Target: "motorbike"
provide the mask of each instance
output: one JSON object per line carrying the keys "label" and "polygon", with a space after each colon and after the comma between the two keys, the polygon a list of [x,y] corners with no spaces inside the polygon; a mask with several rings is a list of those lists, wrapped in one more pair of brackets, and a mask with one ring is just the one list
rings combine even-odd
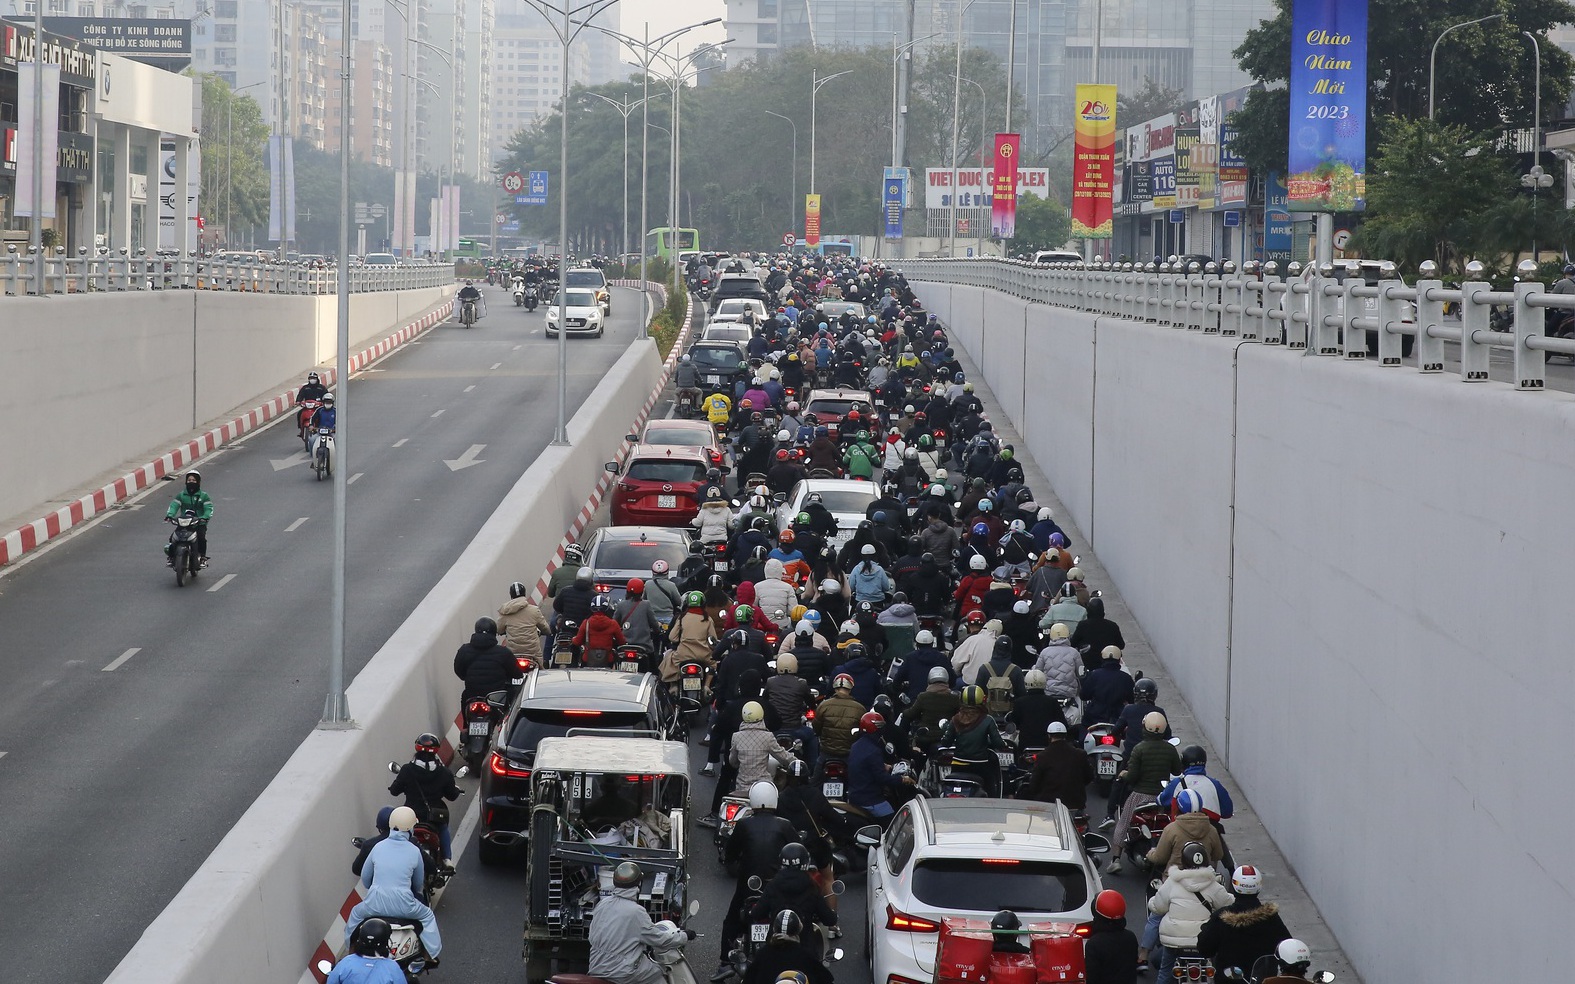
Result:
{"label": "motorbike", "polygon": [[727,863],[726,856],[727,846],[739,821],[753,813],[747,797],[730,795],[724,797],[717,815],[717,823],[715,839],[718,861],[722,863],[729,876],[737,877],[737,863]]}
{"label": "motorbike", "polygon": [[675,402],[675,412],[679,417],[688,419],[698,415],[700,395],[698,389],[688,388],[678,391]]}
{"label": "motorbike", "polygon": [[536,308],[540,299],[540,291],[533,285],[525,288],[523,299],[523,304],[528,312],[533,312]]}
{"label": "motorbike", "polygon": [[177,586],[183,586],[187,577],[195,578],[201,568],[201,561],[197,549],[197,536],[202,524],[195,511],[189,509],[183,511],[179,517],[168,519],[175,527],[169,539],[168,554],[170,565],[175,571]]}
{"label": "motorbike", "polygon": [[522,280],[517,280],[513,283],[512,294],[515,306],[523,306],[525,302],[525,288]]}
{"label": "motorbike", "polygon": [[[430,960],[421,942],[420,934],[421,923],[410,919],[373,914],[365,917],[381,919],[389,924],[391,932],[388,957],[396,962],[404,973],[407,981],[412,981],[429,971]],[[317,963],[317,968],[326,978],[333,970],[333,962],[324,958]]]}
{"label": "motorbike", "polygon": [[[725,956],[735,975],[741,980],[746,974],[750,964],[757,952],[768,945],[770,937],[770,923],[752,921],[746,924],[743,934],[733,942],[733,947]],[[828,966],[844,957],[844,950],[832,946],[832,933],[827,927],[814,923],[804,927],[804,933],[814,932],[819,941],[820,957],[823,964]],[[759,901],[764,883],[758,875],[753,875],[745,882],[751,893],[744,900],[742,908],[747,912],[753,910]],[[830,890],[833,895],[841,896],[847,888],[840,879],[832,882]]]}
{"label": "motorbike", "polygon": [[629,673],[640,673],[645,672],[652,667],[650,654],[643,647],[626,644],[617,649],[614,654],[612,667],[615,671]]}
{"label": "motorbike", "polygon": [[325,427],[318,427],[315,434],[315,447],[312,453],[313,467],[317,480],[321,481],[324,477],[332,475],[333,462],[335,446],[333,429]]}
{"label": "motorbike", "polygon": [[1169,811],[1160,806],[1156,801],[1140,805],[1132,814],[1125,849],[1129,859],[1141,868],[1147,868],[1146,856],[1158,839],[1163,830],[1171,821]]}
{"label": "motorbike", "polygon": [[322,405],[322,401],[315,399],[307,399],[297,404],[298,410],[297,418],[298,428],[298,439],[302,441],[304,450],[310,455],[311,451],[312,435],[309,430],[310,424],[314,414]]}
{"label": "motorbike", "polygon": [[1115,725],[1107,723],[1089,725],[1084,734],[1084,750],[1094,767],[1096,778],[1096,785],[1101,795],[1108,796],[1116,776],[1121,770],[1124,754],[1122,747],[1115,734]]}
{"label": "motorbike", "polygon": [[699,280],[694,289],[694,293],[697,298],[702,301],[708,301],[712,295],[712,290],[710,278],[703,278]]}
{"label": "motorbike", "polygon": [[472,299],[466,299],[461,303],[460,320],[462,325],[468,329],[476,322],[478,314],[477,302]]}
{"label": "motorbike", "polygon": [[572,641],[578,630],[578,623],[571,619],[562,619],[554,638],[550,658],[551,665],[556,668],[570,668],[577,664],[577,648]]}
{"label": "motorbike", "polygon": [[464,741],[460,750],[465,760],[473,770],[479,770],[480,763],[487,753],[495,729],[502,719],[502,714],[508,703],[509,691],[495,691],[482,698],[473,699],[467,702],[464,713]]}
{"label": "motorbike", "polygon": [[[1218,976],[1222,979],[1243,984],[1262,984],[1263,981],[1278,975],[1278,964],[1271,954],[1258,959],[1251,970],[1245,971],[1239,967],[1228,967],[1220,969]],[[1333,984],[1336,978],[1332,971],[1320,971],[1313,974],[1307,979],[1314,984]],[[1196,978],[1177,978],[1184,980],[1191,980]]]}

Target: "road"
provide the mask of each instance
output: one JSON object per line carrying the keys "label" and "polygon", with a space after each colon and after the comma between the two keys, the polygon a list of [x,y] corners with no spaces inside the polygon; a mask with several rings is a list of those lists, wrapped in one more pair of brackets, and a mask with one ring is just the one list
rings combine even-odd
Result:
{"label": "road", "polygon": [[[177,486],[162,485],[49,547],[0,576],[0,680],[0,799],[21,806],[0,849],[0,900],[11,941],[5,980],[43,984],[102,981],[281,767],[320,716],[325,691],[332,549],[332,489],[309,471],[292,424],[264,428],[199,462],[215,505],[209,569],[182,589],[163,564],[164,510]],[[515,309],[505,291],[483,287],[491,312],[470,331],[450,321],[408,344],[352,381],[343,413],[350,480],[347,675],[357,672],[451,565],[551,436],[556,419],[556,341],[544,338],[544,312]],[[639,293],[614,287],[612,320],[603,340],[570,338],[569,408],[571,414],[636,336]]]}

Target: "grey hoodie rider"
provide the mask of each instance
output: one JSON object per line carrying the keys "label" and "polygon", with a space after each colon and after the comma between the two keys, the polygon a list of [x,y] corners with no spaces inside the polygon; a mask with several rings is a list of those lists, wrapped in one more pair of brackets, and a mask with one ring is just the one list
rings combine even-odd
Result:
{"label": "grey hoodie rider", "polygon": [[647,955],[647,948],[664,949],[678,945],[687,938],[685,932],[668,922],[654,923],[637,899],[638,887],[614,888],[597,902],[589,936],[590,950],[589,974],[615,984],[665,984],[664,969]]}

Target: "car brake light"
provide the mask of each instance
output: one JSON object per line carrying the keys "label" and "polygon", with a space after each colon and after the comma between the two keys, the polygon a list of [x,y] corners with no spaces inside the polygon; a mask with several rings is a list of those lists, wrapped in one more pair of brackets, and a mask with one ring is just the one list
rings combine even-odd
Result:
{"label": "car brake light", "polygon": [[982,863],[990,865],[1016,865],[1020,862],[1016,859],[988,858],[981,859]]}
{"label": "car brake light", "polygon": [[938,933],[940,927],[938,922],[923,918],[909,915],[898,910],[888,903],[886,908],[887,912],[886,929],[898,931],[922,933]]}
{"label": "car brake light", "polygon": [[495,776],[520,779],[529,779],[532,770],[512,767],[501,753],[494,751],[489,758],[489,769]]}
{"label": "car brake light", "polygon": [[597,710],[570,709],[563,711],[564,716],[585,717],[599,717],[602,712]]}
{"label": "car brake light", "polygon": [[1112,746],[1116,744],[1116,738],[1112,735],[1107,734],[1100,736],[1099,742],[1101,745]]}
{"label": "car brake light", "polygon": [[1090,936],[1091,924],[1086,923],[1082,923],[1076,925],[1073,931],[1075,935],[1082,937]]}

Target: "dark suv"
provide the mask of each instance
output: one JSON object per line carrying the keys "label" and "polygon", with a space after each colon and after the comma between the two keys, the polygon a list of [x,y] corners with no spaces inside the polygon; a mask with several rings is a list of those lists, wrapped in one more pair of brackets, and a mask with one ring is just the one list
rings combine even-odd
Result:
{"label": "dark suv", "polygon": [[588,729],[600,734],[636,737],[665,737],[657,678],[649,674],[622,673],[601,669],[539,669],[528,675],[524,687],[508,713],[505,727],[498,729],[480,784],[479,856],[483,865],[505,864],[515,846],[526,844],[530,823],[530,778],[537,745],[543,737],[565,737],[571,729]]}
{"label": "dark suv", "polygon": [[740,367],[747,364],[746,350],[733,341],[700,341],[691,346],[688,353],[701,379],[701,384],[709,392],[721,390],[731,398],[736,375],[743,371]]}
{"label": "dark suv", "polygon": [[717,279],[715,288],[708,302],[708,314],[714,313],[722,300],[730,298],[755,298],[766,304],[769,311],[771,307],[771,295],[756,275],[746,274],[723,274]]}

